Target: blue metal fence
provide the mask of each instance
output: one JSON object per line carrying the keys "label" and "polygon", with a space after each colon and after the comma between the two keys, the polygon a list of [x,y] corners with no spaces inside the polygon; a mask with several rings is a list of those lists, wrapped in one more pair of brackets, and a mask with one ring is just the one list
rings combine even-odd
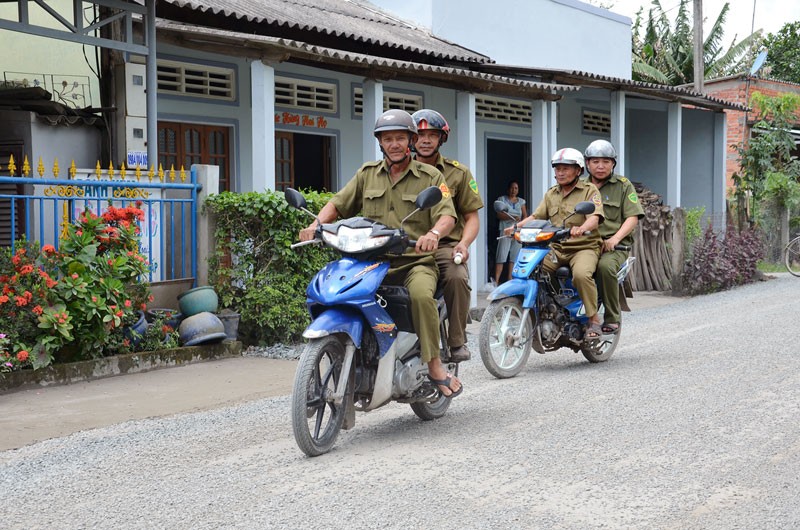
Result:
{"label": "blue metal fence", "polygon": [[77,170],[72,166],[70,179],[17,176],[7,176],[8,172],[0,173],[0,246],[13,246],[23,236],[29,241],[37,241],[40,245],[51,244],[57,248],[65,223],[69,223],[87,209],[99,215],[110,205],[121,207],[135,204],[145,212],[145,219],[140,224],[142,254],[147,257],[150,264],[149,282],[197,277],[197,194],[199,187],[194,169],[189,174],[189,179],[182,170],[179,180],[175,178],[175,170],[166,174],[160,170],[157,177],[153,169],[146,175],[134,171],[94,170]]}

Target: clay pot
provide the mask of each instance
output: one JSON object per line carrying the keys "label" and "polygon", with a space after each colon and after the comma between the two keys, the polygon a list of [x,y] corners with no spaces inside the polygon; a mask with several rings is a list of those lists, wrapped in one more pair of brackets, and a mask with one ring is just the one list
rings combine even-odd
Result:
{"label": "clay pot", "polygon": [[187,318],[202,312],[216,313],[218,306],[218,297],[212,286],[202,286],[183,292],[178,296],[179,308],[182,315]]}
{"label": "clay pot", "polygon": [[210,312],[201,312],[184,319],[181,323],[179,329],[179,334],[181,345],[190,346],[221,341],[227,337],[222,321],[215,315]]}

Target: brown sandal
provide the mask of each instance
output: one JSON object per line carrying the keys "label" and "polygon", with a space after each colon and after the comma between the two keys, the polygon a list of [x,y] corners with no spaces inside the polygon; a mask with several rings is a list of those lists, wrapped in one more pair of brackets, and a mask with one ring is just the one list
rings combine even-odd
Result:
{"label": "brown sandal", "polygon": [[602,337],[602,329],[599,323],[594,323],[587,326],[584,339],[589,340],[596,340]]}

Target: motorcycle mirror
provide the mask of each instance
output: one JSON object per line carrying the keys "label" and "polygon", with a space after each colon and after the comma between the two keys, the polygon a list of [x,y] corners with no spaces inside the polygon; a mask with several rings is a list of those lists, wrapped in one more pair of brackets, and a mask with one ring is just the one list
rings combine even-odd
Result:
{"label": "motorcycle mirror", "polygon": [[430,186],[418,194],[415,204],[418,209],[428,209],[439,203],[442,198],[442,192],[437,186]]}
{"label": "motorcycle mirror", "polygon": [[595,206],[592,202],[586,201],[582,201],[577,204],[575,208],[575,213],[586,215],[592,214],[595,210]]}
{"label": "motorcycle mirror", "polygon": [[508,204],[503,201],[502,201],[497,200],[496,202],[495,200],[493,204],[494,210],[498,213],[508,212],[509,208]]}
{"label": "motorcycle mirror", "polygon": [[300,192],[292,188],[287,188],[284,193],[287,203],[291,206],[297,209],[305,209],[307,206],[306,200]]}

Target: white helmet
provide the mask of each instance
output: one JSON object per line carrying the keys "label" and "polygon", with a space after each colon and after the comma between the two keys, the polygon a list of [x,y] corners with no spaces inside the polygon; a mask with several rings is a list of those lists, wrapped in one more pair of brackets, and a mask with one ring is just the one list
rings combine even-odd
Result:
{"label": "white helmet", "polygon": [[584,156],[577,149],[571,148],[563,148],[554,153],[551,159],[551,166],[554,166],[558,164],[577,165],[581,168],[581,175],[585,169]]}

